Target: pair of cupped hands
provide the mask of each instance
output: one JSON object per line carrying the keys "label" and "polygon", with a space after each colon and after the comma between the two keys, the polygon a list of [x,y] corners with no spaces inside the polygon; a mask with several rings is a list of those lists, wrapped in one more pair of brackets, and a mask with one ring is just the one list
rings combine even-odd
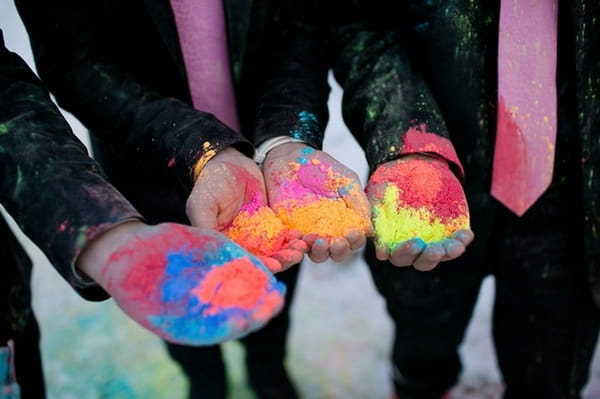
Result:
{"label": "pair of cupped hands", "polygon": [[[398,244],[391,250],[387,247],[379,244],[371,223],[371,208],[383,200],[383,187],[386,183],[369,181],[365,190],[346,190],[342,187],[332,188],[314,187],[315,182],[322,182],[326,179],[314,179],[306,181],[299,177],[296,161],[302,158],[307,163],[331,165],[327,172],[339,175],[340,179],[330,178],[326,181],[343,181],[345,186],[352,185],[360,187],[361,183],[356,173],[325,152],[316,150],[310,152],[307,160],[307,145],[300,143],[288,143],[276,147],[267,154],[261,170],[252,160],[232,148],[225,149],[208,162],[196,181],[187,203],[187,214],[193,226],[221,231],[233,220],[245,202],[259,194],[267,206],[277,208],[282,201],[290,200],[282,189],[283,181],[297,179],[317,197],[327,193],[327,198],[341,198],[346,206],[365,219],[366,229],[356,228],[347,230],[343,236],[333,237],[320,237],[310,234],[302,236],[298,232],[297,239],[290,241],[289,245],[273,256],[281,264],[278,272],[300,262],[305,254],[314,262],[320,263],[330,258],[338,263],[347,259],[354,250],[361,248],[369,237],[373,237],[376,245],[376,255],[378,259],[387,261],[396,266],[412,266],[421,271],[431,270],[441,262],[453,259],[461,255],[474,237],[470,230],[460,230],[441,241],[424,244],[418,237]],[[444,159],[415,154],[382,164],[379,169],[392,169],[400,162],[410,162],[414,159],[424,159],[432,163],[445,163]],[[454,183],[460,187],[458,179],[454,177]],[[315,173],[323,173],[315,166]],[[448,204],[457,207],[462,204]]]}
{"label": "pair of cupped hands", "polygon": [[[421,271],[431,270],[441,262],[459,257],[474,237],[470,230],[460,230],[438,242],[425,243],[416,236],[392,247],[380,245],[371,223],[371,209],[383,201],[385,181],[370,179],[364,190],[346,190],[342,187],[317,187],[319,181],[344,181],[346,186],[362,187],[358,175],[325,152],[312,149],[303,143],[286,143],[271,150],[267,155],[261,169],[255,162],[232,147],[226,148],[209,160],[198,175],[186,204],[186,211],[192,226],[169,223],[150,226],[140,221],[129,221],[111,228],[84,248],[77,260],[77,268],[103,287],[129,317],[167,341],[191,345],[208,345],[243,336],[261,327],[283,307],[285,287],[274,278],[273,272],[280,271],[300,262],[305,254],[316,263],[330,259],[343,262],[354,250],[361,248],[370,236],[375,240],[377,258],[398,266],[412,266]],[[340,199],[366,222],[363,228],[349,229],[340,237],[327,237],[298,233],[267,261],[251,254],[235,244],[222,232],[232,221],[248,201],[258,198],[268,207],[277,208],[279,201],[287,201],[284,183],[294,178],[316,198]],[[424,159],[433,166],[444,159],[415,154],[382,164],[374,171],[393,171],[401,163]],[[310,178],[326,172],[319,168],[298,177],[297,159],[302,159],[306,166],[328,164],[328,179]],[[461,184],[447,168],[452,184]]]}

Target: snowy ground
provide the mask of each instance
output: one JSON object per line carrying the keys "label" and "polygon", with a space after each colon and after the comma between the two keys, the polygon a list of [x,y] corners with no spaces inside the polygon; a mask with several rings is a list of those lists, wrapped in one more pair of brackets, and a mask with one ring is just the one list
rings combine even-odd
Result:
{"label": "snowy ground", "polygon": [[[178,368],[167,356],[161,341],[125,317],[112,301],[89,303],[79,298],[56,273],[38,249],[26,239],[22,238],[35,262],[33,287],[34,291],[34,307],[42,327],[42,349],[49,399],[184,398],[186,383]],[[290,334],[288,365],[304,399],[387,399],[391,391],[388,362],[392,329],[381,298],[377,295],[366,266],[358,254],[346,263],[304,263],[293,309],[293,322]],[[502,387],[490,337],[490,314],[493,295],[493,278],[485,281],[474,316],[461,349],[465,367],[461,382],[452,392],[455,399],[492,399],[501,397]],[[330,103],[332,118],[325,145],[332,155],[353,168],[362,176],[366,176],[366,164],[360,150],[343,125],[339,109],[341,91],[334,85]],[[33,65],[24,30],[11,1],[2,1],[0,5],[0,27],[4,32],[6,44]],[[237,343],[231,342],[225,345],[232,390],[231,399],[253,399],[244,382],[244,371],[241,365],[241,350]],[[596,355],[589,384],[584,395],[586,399],[600,398],[600,358]],[[66,116],[85,143],[88,143],[80,124],[70,116]]]}

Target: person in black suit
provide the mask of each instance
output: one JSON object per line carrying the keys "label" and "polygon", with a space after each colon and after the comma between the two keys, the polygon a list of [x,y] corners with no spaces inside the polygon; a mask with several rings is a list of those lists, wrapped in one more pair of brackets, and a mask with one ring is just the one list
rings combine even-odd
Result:
{"label": "person in black suit", "polygon": [[[149,224],[170,222],[190,224],[185,205],[195,184],[210,186],[216,181],[194,181],[191,171],[198,161],[217,153],[204,168],[240,165],[256,177],[262,177],[252,158],[254,148],[244,136],[228,127],[213,116],[192,107],[181,50],[169,1],[109,1],[85,3],[67,0],[45,5],[25,0],[18,0],[16,4],[30,38],[38,72],[60,106],[75,115],[90,131],[94,157],[101,164],[109,179],[140,212]],[[269,36],[269,25],[276,20],[277,3],[226,1],[232,68],[238,93],[237,99],[242,128],[252,125],[255,73],[262,65],[262,45]],[[265,328],[243,339],[250,383],[260,398],[296,398],[297,394],[284,366],[286,335],[289,325],[289,309],[299,268],[293,267],[276,276],[287,285],[285,308]],[[226,374],[220,346],[190,347],[167,342],[167,347],[172,358],[177,361],[190,381],[190,398],[224,398],[227,394]],[[296,251],[285,267],[301,261],[303,251]],[[247,186],[241,184],[234,187],[238,192]],[[211,142],[211,148],[202,147],[205,142]]]}
{"label": "person in black suit", "polygon": [[[504,378],[506,398],[578,398],[585,384],[600,325],[600,238],[599,179],[600,150],[597,131],[600,121],[600,31],[598,27],[599,3],[595,1],[558,2],[558,123],[554,175],[548,191],[520,218],[490,196],[497,104],[497,57],[499,2],[457,0],[396,2],[381,0],[340,3],[332,1],[295,1],[282,14],[281,42],[274,48],[257,118],[255,144],[288,131],[315,149],[321,146],[327,118],[327,72],[331,67],[344,92],[343,113],[345,122],[363,149],[370,167],[370,178],[366,188],[374,205],[381,200],[373,189],[387,170],[393,170],[400,164],[425,160],[455,175],[452,188],[462,185],[468,202],[474,241],[465,252],[447,252],[457,246],[408,240],[391,249],[378,244],[378,231],[364,254],[377,287],[384,297],[395,327],[392,357],[394,389],[399,398],[439,398],[447,394],[460,376],[461,364],[458,352],[484,277],[494,275],[496,284],[493,329],[499,367]],[[311,115],[311,128],[301,132],[285,127],[301,125],[301,115]],[[283,157],[293,149],[285,143],[274,156]]]}

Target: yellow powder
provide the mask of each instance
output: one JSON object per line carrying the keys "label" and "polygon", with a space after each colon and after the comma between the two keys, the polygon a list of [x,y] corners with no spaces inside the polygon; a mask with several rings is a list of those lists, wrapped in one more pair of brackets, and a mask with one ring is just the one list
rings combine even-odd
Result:
{"label": "yellow powder", "polygon": [[278,217],[284,224],[288,228],[299,231],[303,234],[316,233],[322,236],[343,236],[347,233],[349,229],[357,228],[364,231],[368,227],[368,223],[358,214],[352,209],[347,207],[345,203],[342,199],[321,199],[308,204],[304,204],[296,200],[291,200],[278,207],[276,211]]}
{"label": "yellow powder", "polygon": [[404,207],[398,207],[398,201],[399,189],[393,185],[389,185],[386,189],[382,203],[373,208],[373,225],[378,242],[391,250],[399,243],[414,238],[420,238],[426,243],[440,241],[451,236],[457,229],[469,228],[469,221],[467,215],[443,221],[434,214],[433,210],[425,207],[418,208]]}

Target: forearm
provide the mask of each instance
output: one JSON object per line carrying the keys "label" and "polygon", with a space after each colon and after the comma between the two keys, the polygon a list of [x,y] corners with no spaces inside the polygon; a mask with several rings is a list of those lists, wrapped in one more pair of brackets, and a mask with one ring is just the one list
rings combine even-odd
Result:
{"label": "forearm", "polygon": [[[127,56],[128,45],[120,46],[114,32],[110,31],[108,15],[94,15],[98,7],[91,4],[62,0],[50,5],[42,5],[26,0],[19,0],[19,10],[29,34],[39,74],[62,107],[72,113],[92,132],[116,151],[141,163],[171,169],[184,186],[191,188],[193,171],[196,163],[233,144],[247,155],[252,155],[252,147],[243,137],[226,126],[211,115],[194,109],[187,101],[187,89],[183,78],[164,78],[164,63],[172,67],[167,71],[176,74],[176,69],[163,60],[160,68],[149,65],[147,71]],[[161,45],[154,40],[148,46]],[[139,27],[133,22],[132,30]]]}
{"label": "forearm", "polygon": [[367,160],[372,170],[383,163],[407,154],[420,153],[431,153],[448,160],[457,174],[462,175],[462,167],[450,140],[448,132],[435,100],[418,69],[418,61],[411,60],[401,32],[389,31],[353,31],[351,27],[342,27],[332,32],[333,40],[339,49],[339,56],[336,61],[334,71],[336,78],[344,90],[343,115],[347,126],[365,150]]}
{"label": "forearm", "polygon": [[2,103],[0,110],[0,201],[29,238],[41,249],[63,277],[75,287],[82,288],[82,283],[74,273],[74,262],[80,250],[91,240],[106,229],[124,220],[141,218],[136,210],[109,184],[104,180],[98,165],[89,157],[83,144],[75,137],[55,106],[51,102],[48,94],[34,75],[18,57],[2,48],[0,52],[0,96]]}
{"label": "forearm", "polygon": [[279,30],[275,36],[280,38],[270,52],[271,56],[266,64],[267,68],[265,83],[259,100],[254,140],[255,145],[275,136],[289,136],[303,141],[316,148],[321,148],[325,129],[328,119],[328,111],[327,102],[330,89],[327,81],[329,64],[324,26],[306,16],[310,7],[300,2],[291,2],[282,14]]}

